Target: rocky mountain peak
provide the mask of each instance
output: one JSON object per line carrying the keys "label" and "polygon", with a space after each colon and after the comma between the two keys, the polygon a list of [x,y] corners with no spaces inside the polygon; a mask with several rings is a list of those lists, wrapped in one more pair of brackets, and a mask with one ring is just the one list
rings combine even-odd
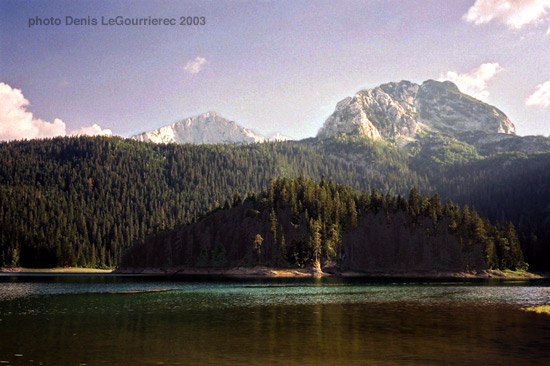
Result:
{"label": "rocky mountain peak", "polygon": [[275,133],[266,137],[250,129],[241,126],[235,122],[224,118],[214,111],[210,111],[200,115],[184,119],[175,123],[160,128],[149,132],[144,132],[133,136],[130,138],[140,141],[158,143],[181,143],[204,144],[214,144],[218,143],[239,144],[272,141],[282,141],[292,139],[279,133]]}
{"label": "rocky mountain peak", "polygon": [[183,143],[204,144],[225,143],[236,144],[262,142],[267,141],[266,137],[263,136],[250,129],[244,128],[233,121],[227,120],[214,111],[210,111],[203,114],[185,119],[149,132],[145,132],[132,136],[133,139],[146,142],[163,143]]}
{"label": "rocky mountain peak", "polygon": [[453,83],[449,81],[440,82],[432,80],[428,80],[421,85],[417,97],[421,119],[428,125],[436,130],[448,132],[452,132],[481,131],[491,133],[515,134],[515,126],[503,112],[494,106],[487,104],[459,91],[458,87]]}
{"label": "rocky mountain peak", "polygon": [[411,103],[416,96],[420,85],[404,80],[397,83],[392,82],[380,85],[379,88],[380,90],[389,95],[394,99],[399,101]]}
{"label": "rocky mountain peak", "polygon": [[482,102],[466,94],[460,92],[457,86],[449,81],[440,82],[433,80],[427,80],[420,85],[404,80],[399,82],[386,83],[374,88],[360,91],[353,97],[348,97],[338,103],[334,112],[327,120],[318,133],[318,137],[324,138],[343,133],[363,135],[375,140],[380,140],[388,138],[412,138],[418,133],[425,130],[453,133],[468,131],[481,131],[495,133],[515,134],[515,127],[505,114],[495,107]]}
{"label": "rocky mountain peak", "polygon": [[428,79],[422,83],[420,87],[424,89],[425,90],[437,90],[442,91],[444,90],[455,93],[460,93],[460,91],[457,85],[452,82],[447,80],[445,81],[437,81],[432,79]]}

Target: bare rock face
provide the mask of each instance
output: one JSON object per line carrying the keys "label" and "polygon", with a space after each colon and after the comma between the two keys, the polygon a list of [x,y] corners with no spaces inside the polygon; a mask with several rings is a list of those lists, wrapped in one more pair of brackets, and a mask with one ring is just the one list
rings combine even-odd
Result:
{"label": "bare rock face", "polygon": [[421,131],[426,130],[453,133],[468,131],[481,131],[493,133],[515,134],[515,127],[505,114],[498,109],[460,92],[456,85],[449,81],[441,82],[429,80],[420,85],[406,81],[394,83],[383,84],[375,88],[360,91],[353,97],[348,97],[338,103],[334,112],[327,120],[318,133],[318,138],[324,138],[340,134],[356,134],[366,136],[374,140],[378,140],[405,137],[413,137]]}
{"label": "bare rock face", "polygon": [[250,129],[245,128],[220,116],[215,112],[209,112],[204,114],[182,120],[171,125],[162,127],[156,130],[132,136],[132,139],[140,141],[158,143],[181,143],[204,144],[214,144],[218,143],[239,144],[272,141],[282,141],[290,139],[278,133],[273,134],[273,136],[266,137]]}
{"label": "bare rock face", "polygon": [[515,127],[506,115],[496,107],[489,105],[459,91],[455,84],[449,81],[441,82],[430,80],[423,83],[418,92],[417,96],[418,104],[421,120],[435,130],[451,132],[478,131],[493,133],[512,134],[516,133]]}

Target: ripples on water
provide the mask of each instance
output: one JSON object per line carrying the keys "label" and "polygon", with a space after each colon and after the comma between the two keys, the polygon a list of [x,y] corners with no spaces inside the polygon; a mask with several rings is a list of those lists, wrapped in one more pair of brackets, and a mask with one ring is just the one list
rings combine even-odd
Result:
{"label": "ripples on water", "polygon": [[180,278],[175,280],[151,277],[99,276],[55,276],[43,277],[33,276],[0,276],[0,301],[34,298],[50,295],[99,295],[107,296],[109,292],[144,291],[159,289],[171,289],[170,293],[135,294],[145,296],[150,300],[155,297],[166,301],[173,300],[177,301],[190,300],[187,305],[200,308],[211,307],[307,304],[408,301],[435,303],[450,303],[473,302],[480,304],[494,304],[543,305],[549,303],[550,296],[549,289],[550,283],[546,280],[515,281],[439,282],[397,282],[354,279],[288,279],[224,280],[193,278],[190,282]]}
{"label": "ripples on water", "polygon": [[[257,280],[171,279],[159,277],[84,276],[0,276],[0,360],[15,364],[43,363],[60,365],[79,364],[146,365],[150,364],[233,365],[251,364],[268,365],[465,365],[470,363],[508,365],[550,364],[550,317],[520,311],[522,306],[550,304],[549,282],[544,281],[504,282],[494,281],[454,282],[447,283],[412,281],[399,282],[352,279],[271,279]],[[135,291],[152,289],[172,289],[168,292],[120,294],[106,292]]]}

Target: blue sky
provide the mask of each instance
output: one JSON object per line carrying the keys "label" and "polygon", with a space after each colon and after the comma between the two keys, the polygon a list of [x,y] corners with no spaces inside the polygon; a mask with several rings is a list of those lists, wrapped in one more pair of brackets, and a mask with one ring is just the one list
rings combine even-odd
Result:
{"label": "blue sky", "polygon": [[[127,136],[169,124],[186,117],[212,111],[262,133],[278,131],[299,139],[315,135],[338,101],[360,90],[391,81],[407,80],[421,82],[427,79],[452,79],[462,89],[502,109],[516,125],[519,134],[550,134],[550,0],[452,0],[273,1],[5,1],[0,2],[0,84],[0,139],[7,139],[65,134],[111,132],[116,135]],[[205,16],[205,26],[65,26],[65,17],[100,19],[119,16],[131,18],[148,16],[179,19],[181,15]],[[57,17],[63,21],[60,26],[29,26],[29,18]]]}

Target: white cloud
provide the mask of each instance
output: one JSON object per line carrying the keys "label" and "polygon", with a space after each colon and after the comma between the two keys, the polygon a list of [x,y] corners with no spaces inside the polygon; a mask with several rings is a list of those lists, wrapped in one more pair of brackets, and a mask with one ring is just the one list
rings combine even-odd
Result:
{"label": "white cloud", "polygon": [[500,72],[504,70],[498,63],[485,63],[474,69],[462,74],[454,71],[449,71],[445,74],[440,76],[440,81],[448,80],[454,82],[462,92],[470,95],[486,103],[490,94],[487,88],[487,82]]}
{"label": "white cloud", "polygon": [[196,74],[200,72],[205,64],[207,63],[207,60],[203,57],[198,56],[193,60],[189,60],[184,68],[184,70],[188,73],[192,74]]}
{"label": "white cloud", "polygon": [[550,81],[548,81],[537,85],[536,89],[533,94],[528,97],[525,104],[529,106],[533,106],[550,107]]}
{"label": "white cloud", "polygon": [[52,122],[48,122],[35,118],[32,113],[26,110],[30,102],[23,96],[21,90],[13,88],[7,84],[0,82],[0,140],[7,140],[31,138],[62,136],[66,134],[66,129],[65,124],[61,119],[56,119]]}
{"label": "white cloud", "polygon": [[[57,118],[52,122],[47,122],[35,117],[32,112],[27,111],[29,102],[24,96],[21,90],[13,88],[10,85],[0,82],[0,140],[30,139],[35,138],[41,138],[61,136],[66,136],[66,124],[62,120]],[[76,134],[111,134],[110,130],[103,130],[97,124],[90,127],[84,127],[72,133],[79,132]]]}
{"label": "white cloud", "polygon": [[102,129],[99,125],[95,124],[91,125],[93,126],[83,127],[79,128],[81,129],[71,131],[71,135],[74,136],[86,135],[93,136],[99,135],[104,136],[111,136],[113,132],[109,129]]}
{"label": "white cloud", "polygon": [[530,24],[536,24],[548,18],[550,11],[550,0],[477,0],[474,4],[463,17],[464,20],[471,22],[477,25],[489,23],[493,20],[497,20],[505,24],[512,29],[519,29]]}

